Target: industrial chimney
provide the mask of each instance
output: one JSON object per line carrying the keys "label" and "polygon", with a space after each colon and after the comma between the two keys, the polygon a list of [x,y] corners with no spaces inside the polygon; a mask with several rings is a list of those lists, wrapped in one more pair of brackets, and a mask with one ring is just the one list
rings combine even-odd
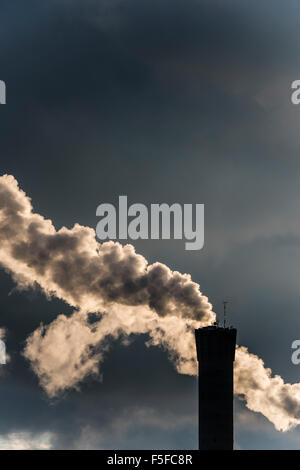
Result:
{"label": "industrial chimney", "polygon": [[214,326],[207,327],[195,330],[198,363],[199,365],[199,450],[233,450],[233,364],[235,356],[236,335],[237,329]]}

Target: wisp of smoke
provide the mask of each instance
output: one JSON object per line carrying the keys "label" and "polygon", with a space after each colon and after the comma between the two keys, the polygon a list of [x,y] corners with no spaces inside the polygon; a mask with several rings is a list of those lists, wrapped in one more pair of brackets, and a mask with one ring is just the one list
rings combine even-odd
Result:
{"label": "wisp of smoke", "polygon": [[[89,375],[98,375],[101,362],[112,338],[121,338],[125,343],[132,334],[148,334],[148,344],[164,347],[180,374],[197,375],[197,363],[195,347],[194,329],[212,324],[215,320],[215,315],[207,298],[200,292],[199,285],[191,280],[190,275],[177,272],[160,263],[149,265],[143,256],[136,254],[133,245],[122,245],[115,242],[98,243],[93,229],[75,224],[72,230],[64,227],[57,231],[51,221],[33,212],[31,201],[19,187],[15,177],[3,174],[0,178],[0,264],[10,272],[19,289],[25,289],[38,284],[47,296],[56,296],[75,308],[71,316],[60,315],[48,326],[42,325],[30,335],[26,342],[24,353],[48,395],[53,397],[65,390],[78,387],[81,381]],[[270,369],[265,368],[262,360],[251,354],[243,347],[238,347],[236,352],[235,375],[235,393],[245,401],[249,409],[263,414],[275,425],[276,429],[287,430],[300,423],[300,384],[285,384],[280,376],[273,377]],[[90,322],[90,313],[96,314]]]}

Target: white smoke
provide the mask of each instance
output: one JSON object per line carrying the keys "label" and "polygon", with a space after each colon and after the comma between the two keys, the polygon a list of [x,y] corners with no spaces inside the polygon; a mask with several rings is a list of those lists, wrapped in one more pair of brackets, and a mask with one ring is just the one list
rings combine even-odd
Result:
{"label": "white smoke", "polygon": [[265,368],[263,360],[257,356],[248,352],[247,348],[243,347],[237,347],[236,354],[234,376],[234,381],[235,393],[242,399],[246,401],[246,406],[253,411],[262,413],[268,420],[272,422],[277,430],[286,431],[291,429],[300,424],[300,383],[291,384],[285,383],[279,375],[272,376],[272,372],[270,368]]}
{"label": "white smoke", "polygon": [[[47,327],[41,325],[27,340],[24,354],[31,362],[32,366],[48,395],[52,397],[69,388],[76,388],[87,375],[99,375],[99,366],[112,338],[122,338],[125,342],[132,334],[148,334],[150,344],[166,348],[179,373],[197,375],[197,363],[195,347],[194,329],[212,324],[216,317],[207,298],[201,294],[198,284],[192,282],[190,275],[173,272],[166,266],[160,263],[149,265],[144,257],[135,253],[134,246],[110,242],[101,244],[96,241],[94,230],[77,224],[71,229],[62,228],[57,232],[51,221],[33,212],[30,200],[21,189],[13,176],[5,175],[0,178],[0,264],[11,273],[19,288],[27,288],[37,283],[48,296],[56,296],[75,308],[72,316],[61,315]],[[235,375],[235,393],[246,402],[248,408],[264,415],[275,425],[276,429],[287,430],[300,423],[300,384],[285,384],[280,376],[272,377],[271,369],[266,369],[262,360],[248,352],[246,348],[238,347],[236,352]],[[96,314],[96,318],[90,321],[90,313]]]}
{"label": "white smoke", "polygon": [[[0,178],[0,263],[9,271],[20,288],[28,288],[37,282],[48,296],[55,295],[77,309],[71,317],[60,315],[47,329],[42,326],[28,338],[25,352],[47,393],[52,396],[67,388],[76,386],[87,374],[96,374],[110,337],[127,337],[132,334],[149,333],[150,343],[166,347],[180,372],[194,375],[197,369],[194,347],[193,329],[210,324],[216,317],[207,298],[200,293],[198,284],[191,281],[190,275],[173,272],[166,266],[160,263],[149,265],[144,257],[135,253],[133,246],[110,242],[101,244],[96,241],[94,230],[76,224],[71,230],[64,227],[57,232],[50,221],[33,212],[30,200],[20,188],[13,176],[5,175]],[[91,312],[99,314],[98,321],[91,323],[88,316]]]}

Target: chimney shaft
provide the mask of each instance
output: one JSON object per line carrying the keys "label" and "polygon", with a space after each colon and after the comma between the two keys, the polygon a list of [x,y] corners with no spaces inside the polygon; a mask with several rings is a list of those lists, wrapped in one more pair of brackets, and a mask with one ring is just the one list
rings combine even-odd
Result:
{"label": "chimney shaft", "polygon": [[233,364],[235,355],[236,335],[236,329],[230,328],[220,328],[215,326],[195,330],[197,353],[199,368],[199,376],[198,380],[199,390],[199,450],[233,450]]}

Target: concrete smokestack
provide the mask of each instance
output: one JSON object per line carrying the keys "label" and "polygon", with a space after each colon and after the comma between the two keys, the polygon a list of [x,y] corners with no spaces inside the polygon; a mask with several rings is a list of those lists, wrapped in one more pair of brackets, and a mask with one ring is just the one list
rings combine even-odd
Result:
{"label": "concrete smokestack", "polygon": [[211,326],[195,330],[198,363],[199,365],[199,450],[233,450],[233,364],[235,356],[236,337],[237,329],[229,328],[221,328],[217,326]]}

